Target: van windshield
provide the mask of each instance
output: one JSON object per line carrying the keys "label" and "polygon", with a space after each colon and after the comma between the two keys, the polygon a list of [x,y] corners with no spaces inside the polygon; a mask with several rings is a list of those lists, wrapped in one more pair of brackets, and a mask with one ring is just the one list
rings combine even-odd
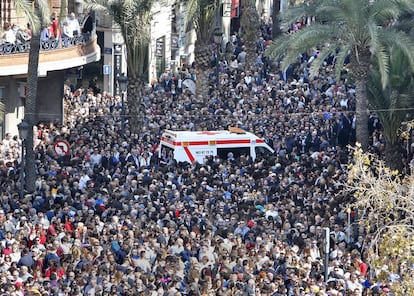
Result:
{"label": "van windshield", "polygon": [[265,158],[271,156],[273,154],[271,150],[270,150],[266,147],[261,146],[257,146],[256,145],[255,150],[256,157],[263,158]]}
{"label": "van windshield", "polygon": [[217,148],[217,154],[221,160],[222,159],[225,160],[233,158],[234,159],[238,159],[241,155],[248,156],[250,155],[250,147],[239,147],[237,148]]}

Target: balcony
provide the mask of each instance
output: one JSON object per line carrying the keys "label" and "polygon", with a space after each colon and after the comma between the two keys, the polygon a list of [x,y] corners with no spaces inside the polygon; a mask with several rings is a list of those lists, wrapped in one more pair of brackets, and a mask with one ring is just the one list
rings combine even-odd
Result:
{"label": "balcony", "polygon": [[[45,42],[41,42],[40,49],[38,76],[46,76],[47,72],[66,69],[81,66],[92,62],[99,61],[100,57],[100,49],[97,43],[96,34],[91,37],[79,36],[73,38],[52,40]],[[4,44],[0,45],[0,76],[26,75],[28,71],[28,63],[30,46],[30,42],[18,44]]]}

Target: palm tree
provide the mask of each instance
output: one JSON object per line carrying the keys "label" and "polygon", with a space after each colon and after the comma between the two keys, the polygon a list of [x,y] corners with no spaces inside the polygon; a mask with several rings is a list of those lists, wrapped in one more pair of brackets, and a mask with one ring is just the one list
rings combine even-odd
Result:
{"label": "palm tree", "polygon": [[280,20],[280,7],[281,1],[279,0],[273,0],[272,21],[272,39],[275,39],[282,34],[282,32],[280,26],[281,25]]}
{"label": "palm tree", "polygon": [[243,33],[243,38],[245,42],[246,50],[246,69],[250,70],[252,65],[253,65],[255,60],[256,46],[255,42],[260,34],[260,18],[255,5],[255,1],[251,0],[242,1],[243,5],[241,15],[241,25]]}
{"label": "palm tree", "polygon": [[88,7],[100,11],[112,17],[114,22],[118,25],[121,31],[127,51],[128,93],[129,100],[128,101],[129,124],[132,132],[140,132],[144,118],[145,110],[145,106],[143,106],[143,95],[144,85],[147,80],[148,72],[148,52],[150,41],[150,20],[151,16],[150,11],[154,0],[92,0],[85,5]]}
{"label": "palm tree", "polygon": [[187,0],[186,2],[187,10],[185,18],[186,28],[189,29],[194,28],[197,38],[195,42],[194,52],[197,69],[196,89],[197,95],[202,96],[204,102],[207,100],[209,89],[208,73],[210,68],[211,46],[213,33],[216,28],[214,21],[218,15],[220,3],[220,0]]}
{"label": "palm tree", "polygon": [[274,40],[268,51],[270,57],[277,60],[282,59],[282,67],[285,69],[297,59],[298,55],[316,47],[321,51],[319,57],[312,63],[311,70],[312,75],[316,74],[325,59],[332,54],[336,54],[337,58],[336,65],[336,74],[339,78],[346,57],[350,55],[350,63],[347,68],[355,81],[356,91],[356,137],[365,150],[368,146],[369,141],[368,126],[368,115],[367,82],[369,71],[374,58],[378,63],[378,70],[381,75],[381,83],[384,88],[387,84],[390,59],[388,49],[392,47],[400,49],[403,54],[407,56],[407,66],[414,68],[414,47],[413,40],[404,32],[396,30],[393,24],[403,11],[412,11],[414,5],[411,0],[327,0],[314,0],[312,4],[306,4],[299,7],[290,8],[287,12],[288,23],[292,24],[299,19],[309,16],[314,16],[317,23],[300,30],[296,33],[290,34]]}
{"label": "palm tree", "polygon": [[407,118],[408,113],[414,106],[412,99],[414,96],[414,76],[412,71],[406,67],[408,61],[401,51],[391,49],[390,57],[389,82],[385,88],[382,87],[381,76],[376,64],[368,79],[368,98],[371,105],[375,109],[383,128],[382,134],[383,134],[386,142],[385,151],[385,160],[388,166],[393,169],[397,169],[401,170],[403,166],[402,157],[402,149],[399,134],[398,132],[402,124]]}
{"label": "palm tree", "polygon": [[[34,1],[34,6],[31,1],[19,0],[15,0],[16,11],[20,14],[26,16],[31,27],[32,31],[32,36],[30,45],[27,80],[27,92],[25,108],[25,118],[29,124],[29,128],[28,139],[33,139],[33,126],[36,121],[37,92],[38,80],[38,69],[40,45],[40,31],[42,26],[50,16],[48,2],[44,0],[38,0]],[[36,176],[35,157],[33,142],[29,140],[25,142],[26,149],[25,160],[25,178],[26,190],[31,193],[35,191],[35,180]]]}

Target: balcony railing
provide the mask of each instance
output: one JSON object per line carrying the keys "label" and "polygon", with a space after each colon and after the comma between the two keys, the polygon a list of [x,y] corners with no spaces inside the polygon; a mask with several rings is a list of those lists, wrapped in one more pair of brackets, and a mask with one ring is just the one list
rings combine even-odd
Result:
{"label": "balcony railing", "polygon": [[[85,44],[91,40],[91,35],[81,35],[70,38],[66,38],[64,37],[56,39],[52,39],[45,41],[40,42],[40,51],[46,51],[65,48],[81,45]],[[0,55],[14,54],[21,53],[28,53],[30,50],[30,40],[25,42],[16,42],[15,44],[9,43],[4,43],[0,45]]]}
{"label": "balcony railing", "polygon": [[[47,72],[72,68],[99,61],[100,57],[100,48],[97,42],[97,34],[83,35],[72,38],[64,38],[53,40],[49,40],[40,44],[39,63],[39,75],[47,75]],[[29,58],[30,42],[17,44],[4,44],[0,45],[0,77],[14,75],[27,75]]]}

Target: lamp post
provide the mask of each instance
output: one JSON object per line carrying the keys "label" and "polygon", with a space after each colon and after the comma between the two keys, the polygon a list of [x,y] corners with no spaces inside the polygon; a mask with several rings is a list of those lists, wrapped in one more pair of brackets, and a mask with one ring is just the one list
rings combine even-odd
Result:
{"label": "lamp post", "polygon": [[220,73],[219,69],[220,53],[220,49],[222,41],[223,36],[222,38],[223,33],[220,28],[221,27],[216,27],[214,31],[214,36],[213,34],[214,42],[216,45],[216,85],[217,91],[219,88],[220,83],[219,76]]}
{"label": "lamp post", "polygon": [[18,127],[19,136],[22,142],[21,145],[21,153],[20,174],[20,196],[21,200],[24,196],[25,182],[25,177],[24,173],[25,167],[25,149],[26,141],[29,135],[29,131],[30,125],[27,121],[23,119],[18,125],[17,127]]}
{"label": "lamp post", "polygon": [[347,243],[349,244],[351,241],[351,208],[348,207],[346,210],[347,214]]}
{"label": "lamp post", "polygon": [[324,281],[327,282],[328,278],[329,257],[330,253],[330,228],[328,227],[324,227],[326,228],[323,228],[324,239],[323,250],[325,256],[324,257]]}
{"label": "lamp post", "polygon": [[127,89],[128,83],[128,79],[123,73],[117,77],[117,81],[120,89],[121,91],[121,101],[122,105],[121,114],[121,128],[122,136],[124,136],[125,130],[125,96]]}

